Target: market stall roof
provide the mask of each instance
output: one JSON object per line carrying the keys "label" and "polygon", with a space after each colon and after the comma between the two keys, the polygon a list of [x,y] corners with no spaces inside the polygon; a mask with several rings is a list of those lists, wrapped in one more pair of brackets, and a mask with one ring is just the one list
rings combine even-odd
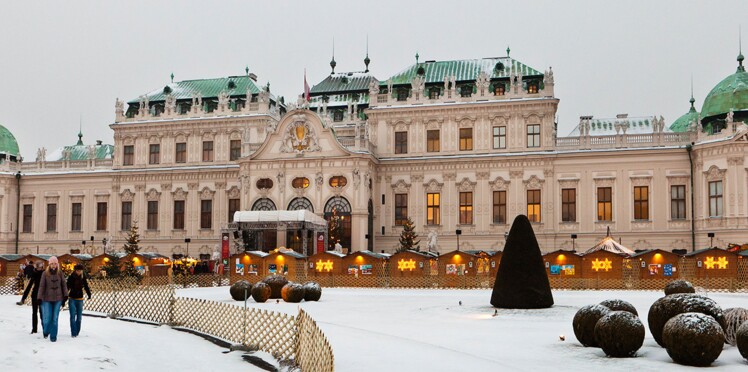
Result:
{"label": "market stall roof", "polygon": [[275,211],[237,211],[234,215],[234,222],[239,223],[247,223],[258,222],[262,223],[283,222],[305,222],[326,227],[328,222],[321,217],[307,210],[296,210],[292,211],[284,210],[277,210]]}
{"label": "market stall roof", "polygon": [[583,253],[586,255],[600,250],[608,251],[620,255],[626,255],[630,256],[635,254],[634,251],[624,246],[616,241],[612,237],[608,235],[597,243],[595,246]]}

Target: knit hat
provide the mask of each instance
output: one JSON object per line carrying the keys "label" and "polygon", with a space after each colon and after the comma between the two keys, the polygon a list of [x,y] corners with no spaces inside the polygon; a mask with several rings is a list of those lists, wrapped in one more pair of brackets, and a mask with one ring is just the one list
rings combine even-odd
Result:
{"label": "knit hat", "polygon": [[54,264],[59,264],[57,257],[53,256],[49,258],[48,262],[49,264],[56,263]]}

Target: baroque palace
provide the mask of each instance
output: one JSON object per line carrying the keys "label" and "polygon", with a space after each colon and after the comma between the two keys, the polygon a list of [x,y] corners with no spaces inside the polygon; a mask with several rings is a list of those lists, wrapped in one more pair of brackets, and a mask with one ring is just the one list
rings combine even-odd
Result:
{"label": "baroque palace", "polygon": [[[569,136],[558,136],[555,119],[559,99],[555,96],[553,70],[539,71],[509,56],[509,49],[504,57],[446,61],[418,61],[383,81],[371,75],[367,55],[364,72],[336,72],[333,58],[331,73],[292,104],[258,84],[254,73],[215,79],[177,81],[127,102],[116,100],[112,144],[84,143],[81,133],[76,144],[51,151],[38,149],[35,161],[22,161],[14,136],[0,125],[0,253],[62,254],[74,249],[93,254],[119,249],[133,223],[140,227],[142,250],[168,254],[209,254],[216,250],[236,211],[306,209],[328,220],[334,213],[342,217],[342,248],[352,250],[395,251],[404,224],[411,217],[422,244],[443,253],[456,249],[500,251],[514,216],[527,213],[543,251],[590,247],[610,230],[613,237],[631,248],[692,249],[745,243],[748,226],[748,124],[748,77],[740,54],[737,69],[709,91],[699,113],[692,96],[690,110],[671,124],[658,116],[599,118],[584,115]],[[243,237],[248,248],[266,251],[285,245],[304,254],[302,232],[281,228]]]}

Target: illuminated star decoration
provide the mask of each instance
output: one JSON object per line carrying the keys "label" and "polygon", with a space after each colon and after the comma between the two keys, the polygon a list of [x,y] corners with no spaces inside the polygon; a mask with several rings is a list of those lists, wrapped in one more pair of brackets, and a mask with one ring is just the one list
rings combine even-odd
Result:
{"label": "illuminated star decoration", "polygon": [[612,269],[612,263],[613,262],[606,258],[603,260],[595,259],[592,263],[592,268],[594,271],[598,271],[603,270],[608,271]]}
{"label": "illuminated star decoration", "polygon": [[704,262],[706,269],[727,269],[727,265],[728,263],[727,258],[724,256],[720,257],[716,260],[715,261],[714,257],[709,256],[711,257],[706,257],[706,259]]}
{"label": "illuminated star decoration", "polygon": [[324,263],[321,259],[316,262],[316,270],[319,272],[325,270],[329,272],[333,269],[333,262],[329,260],[325,261]]}
{"label": "illuminated star decoration", "polygon": [[416,266],[415,267],[416,262],[412,259],[408,259],[410,260],[406,261],[402,259],[398,261],[398,270],[402,271],[407,270],[414,270]]}

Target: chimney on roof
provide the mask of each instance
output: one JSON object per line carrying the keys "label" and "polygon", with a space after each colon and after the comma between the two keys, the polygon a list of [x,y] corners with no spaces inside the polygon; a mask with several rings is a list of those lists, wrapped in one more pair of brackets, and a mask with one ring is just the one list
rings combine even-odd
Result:
{"label": "chimney on roof", "polygon": [[257,82],[257,75],[254,73],[249,73],[249,78],[255,82]]}
{"label": "chimney on roof", "polygon": [[98,145],[98,146],[102,145],[102,140],[96,140],[96,145]]}
{"label": "chimney on roof", "polygon": [[615,116],[617,117],[615,118],[622,119],[627,118],[628,116],[628,114],[619,114]]}

